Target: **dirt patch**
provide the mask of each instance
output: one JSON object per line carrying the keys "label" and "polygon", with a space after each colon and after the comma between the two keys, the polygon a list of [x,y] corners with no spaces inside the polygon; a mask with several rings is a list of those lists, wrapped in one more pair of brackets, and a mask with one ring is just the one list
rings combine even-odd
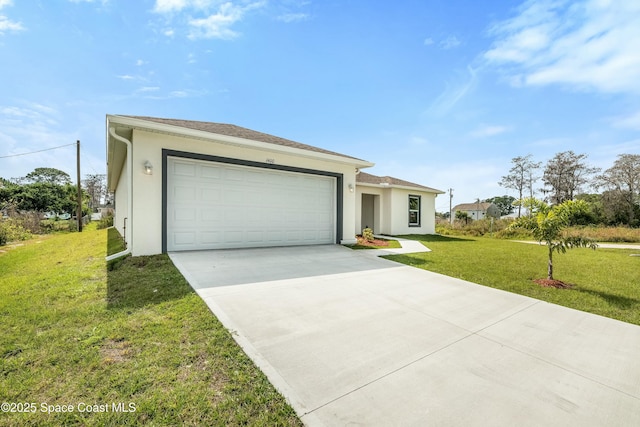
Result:
{"label": "dirt patch", "polygon": [[385,247],[390,245],[388,240],[380,239],[376,239],[368,241],[363,238],[361,237],[363,236],[357,236],[357,244],[363,246],[379,247],[381,246]]}
{"label": "dirt patch", "polygon": [[559,280],[551,279],[534,279],[533,281],[539,285],[545,287],[550,287],[560,289],[571,289],[575,286],[574,285],[563,282]]}
{"label": "dirt patch", "polygon": [[129,345],[126,341],[119,339],[114,340],[107,340],[103,345],[100,350],[100,352],[103,358],[103,362],[107,364],[119,363],[124,362],[132,358],[132,350]]}

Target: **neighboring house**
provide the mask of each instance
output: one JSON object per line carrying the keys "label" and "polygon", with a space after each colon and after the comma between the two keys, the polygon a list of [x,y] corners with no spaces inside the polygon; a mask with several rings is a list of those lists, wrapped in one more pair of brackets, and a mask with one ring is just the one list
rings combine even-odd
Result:
{"label": "neighboring house", "polygon": [[392,235],[405,234],[435,234],[435,199],[442,191],[392,177],[387,176],[381,177],[361,172],[356,177],[356,229],[360,232],[365,228],[371,228],[375,233]]}
{"label": "neighboring house", "polygon": [[[370,220],[377,233],[434,233],[435,212],[433,199],[440,191],[391,178],[380,178],[360,172],[362,168],[372,167],[373,163],[353,157],[228,124],[132,116],[107,115],[107,190],[114,192],[115,208],[114,225],[121,232],[132,255],[145,255],[185,250],[349,243],[356,243],[355,235],[361,233],[362,219]],[[374,179],[389,180],[387,185],[370,181]],[[373,177],[369,182],[362,177]]]}
{"label": "neighboring house", "polygon": [[483,219],[489,217],[500,218],[500,210],[495,204],[487,202],[477,202],[475,203],[465,203],[457,205],[453,208],[453,215],[454,219],[457,211],[463,211],[467,213],[470,219],[474,220]]}

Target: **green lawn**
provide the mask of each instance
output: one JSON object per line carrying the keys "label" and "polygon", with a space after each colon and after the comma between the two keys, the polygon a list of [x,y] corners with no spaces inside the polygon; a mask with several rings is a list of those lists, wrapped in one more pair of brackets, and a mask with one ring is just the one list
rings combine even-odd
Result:
{"label": "green lawn", "polygon": [[401,237],[422,241],[432,252],[415,254],[386,256],[388,259],[484,285],[528,296],[542,300],[640,325],[640,257],[628,256],[640,250],[604,249],[573,249],[564,254],[554,254],[554,277],[575,285],[573,289],[565,290],[545,288],[533,283],[532,279],[545,278],[547,265],[547,247],[489,238],[453,237],[414,235]]}
{"label": "green lawn", "polygon": [[[82,233],[64,233],[33,239],[0,255],[0,402],[12,402],[33,409],[36,413],[0,413],[0,426],[27,425],[265,425],[297,426],[302,424],[291,408],[250,360],[185,281],[166,256],[130,257],[113,265],[108,273],[104,259],[107,243],[107,230],[98,231],[91,225]],[[43,412],[47,405],[74,405],[73,412]],[[115,412],[119,405],[130,412]],[[87,407],[105,412],[86,412]]]}

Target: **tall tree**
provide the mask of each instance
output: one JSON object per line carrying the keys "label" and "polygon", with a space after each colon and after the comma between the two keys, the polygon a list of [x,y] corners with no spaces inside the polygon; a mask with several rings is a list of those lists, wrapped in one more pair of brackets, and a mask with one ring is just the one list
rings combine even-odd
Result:
{"label": "tall tree", "polygon": [[[534,171],[541,167],[541,162],[533,162],[531,153],[525,156],[519,156],[512,159],[512,167],[507,175],[503,176],[499,183],[502,187],[516,190],[518,192],[518,196],[517,200],[522,200],[526,189],[530,190],[529,198],[533,198],[533,185],[537,178]],[[521,216],[522,205],[518,203],[518,217]]]}
{"label": "tall tree", "polygon": [[588,155],[584,154],[576,154],[572,150],[558,153],[546,163],[542,179],[545,186],[544,192],[549,194],[548,198],[551,204],[560,204],[569,200],[573,200],[583,186],[589,182],[592,175],[600,171],[599,168],[589,166],[585,161]]}
{"label": "tall tree", "polygon": [[71,183],[71,179],[69,175],[65,172],[54,168],[40,167],[26,175],[25,180],[32,183],[46,183],[62,185],[69,184]]}
{"label": "tall tree", "polygon": [[497,206],[500,210],[500,215],[503,216],[511,214],[513,212],[514,208],[513,204],[516,200],[516,198],[512,196],[505,195],[503,196],[498,196],[484,200],[486,202],[492,203]]}
{"label": "tall tree", "polygon": [[612,167],[604,171],[604,173],[596,177],[598,187],[602,187],[608,190],[603,193],[604,201],[608,204],[605,208],[610,214],[619,219],[626,217],[626,223],[629,225],[635,225],[640,220],[636,214],[640,204],[640,155],[634,154],[621,154]]}
{"label": "tall tree", "polygon": [[564,253],[569,249],[577,247],[588,247],[594,249],[598,248],[596,243],[589,239],[578,237],[571,237],[563,235],[563,230],[571,224],[572,219],[577,215],[581,215],[588,210],[588,205],[582,200],[573,201],[569,200],[562,203],[551,206],[542,201],[535,199],[527,199],[522,202],[535,214],[533,216],[520,218],[510,225],[510,228],[522,227],[531,230],[535,238],[540,242],[544,242],[548,249],[548,259],[547,280],[554,280],[553,273],[553,252]]}
{"label": "tall tree", "polygon": [[98,207],[99,207],[103,197],[106,197],[106,174],[88,174],[83,181],[84,188],[89,196],[89,207],[92,211]]}

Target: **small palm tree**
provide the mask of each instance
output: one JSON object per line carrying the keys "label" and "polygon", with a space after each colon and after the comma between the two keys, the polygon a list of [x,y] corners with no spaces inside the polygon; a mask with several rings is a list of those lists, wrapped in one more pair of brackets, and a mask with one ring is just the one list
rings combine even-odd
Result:
{"label": "small palm tree", "polygon": [[531,216],[518,218],[509,228],[523,228],[531,230],[533,235],[540,243],[544,242],[548,249],[548,280],[553,280],[553,252],[565,253],[567,249],[578,247],[588,247],[595,250],[598,246],[593,240],[582,237],[573,237],[564,235],[563,231],[570,225],[572,217],[586,211],[588,206],[583,200],[576,201],[570,200],[557,205],[551,206],[540,200],[533,198],[529,198],[519,201],[532,212]]}

